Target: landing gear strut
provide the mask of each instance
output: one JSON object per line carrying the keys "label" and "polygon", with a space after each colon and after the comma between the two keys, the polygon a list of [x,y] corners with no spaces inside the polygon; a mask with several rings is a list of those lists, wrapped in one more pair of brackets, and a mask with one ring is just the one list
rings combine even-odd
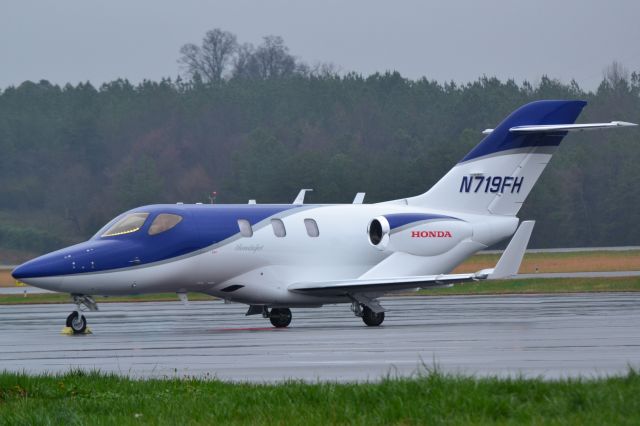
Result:
{"label": "landing gear strut", "polygon": [[292,316],[290,308],[272,308],[269,314],[269,318],[272,325],[277,328],[284,328],[288,326],[291,322]]}
{"label": "landing gear strut", "polygon": [[87,322],[85,316],[80,313],[86,309],[90,311],[97,311],[98,309],[97,304],[91,296],[72,294],[73,301],[78,308],[68,316],[66,320],[66,327],[70,327],[74,334],[79,334],[84,333],[87,329]]}

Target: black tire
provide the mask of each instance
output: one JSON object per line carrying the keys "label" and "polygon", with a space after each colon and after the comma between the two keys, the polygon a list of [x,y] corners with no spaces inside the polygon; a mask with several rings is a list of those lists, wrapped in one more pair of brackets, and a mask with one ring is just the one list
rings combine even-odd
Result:
{"label": "black tire", "polygon": [[67,318],[66,322],[66,326],[71,328],[74,334],[80,334],[85,332],[87,326],[87,322],[85,316],[80,314],[76,311],[73,311]]}
{"label": "black tire", "polygon": [[291,312],[289,308],[274,308],[270,310],[269,318],[271,323],[274,327],[279,328],[284,328],[288,326],[291,322],[292,316]]}
{"label": "black tire", "polygon": [[379,313],[377,314],[370,309],[366,306],[363,306],[363,314],[362,319],[364,323],[368,326],[378,326],[382,324],[384,320],[385,316],[384,312]]}

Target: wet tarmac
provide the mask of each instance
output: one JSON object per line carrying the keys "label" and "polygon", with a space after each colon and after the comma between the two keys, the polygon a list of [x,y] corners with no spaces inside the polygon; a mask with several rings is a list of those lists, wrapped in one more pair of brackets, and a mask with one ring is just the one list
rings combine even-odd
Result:
{"label": "wet tarmac", "polygon": [[629,364],[640,368],[640,293],[598,293],[569,295],[418,297],[396,297],[382,299],[388,316],[380,328],[366,327],[359,318],[352,316],[347,305],[328,306],[320,309],[293,309],[293,324],[287,329],[275,329],[261,316],[244,317],[245,305],[216,302],[193,302],[187,307],[178,302],[102,304],[100,312],[86,314],[93,334],[77,336],[60,335],[60,331],[72,305],[24,305],[0,306],[0,369],[33,373],[64,372],[76,367],[139,377],[157,377],[194,376],[257,382],[291,379],[353,381],[376,380],[389,375],[410,376],[436,364],[444,371],[481,375],[509,375],[542,376],[548,378],[625,374]]}

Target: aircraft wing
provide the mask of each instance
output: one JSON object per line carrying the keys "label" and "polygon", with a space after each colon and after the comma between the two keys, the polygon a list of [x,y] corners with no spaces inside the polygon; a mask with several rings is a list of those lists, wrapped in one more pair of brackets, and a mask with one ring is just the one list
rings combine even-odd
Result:
{"label": "aircraft wing", "polygon": [[[362,279],[316,282],[304,282],[292,284],[287,288],[291,291],[310,294],[325,295],[343,295],[355,293],[383,293],[402,290],[420,288],[435,287],[468,281],[475,281],[483,278],[474,274],[443,274],[440,275],[400,277],[377,279]],[[485,274],[484,278],[489,275]]]}
{"label": "aircraft wing", "polygon": [[290,291],[308,294],[315,294],[320,296],[339,295],[348,295],[362,293],[384,293],[409,289],[435,287],[458,283],[488,279],[503,279],[517,274],[535,223],[534,221],[523,221],[519,227],[497,264],[495,268],[482,270],[475,273],[457,274],[445,274],[422,276],[412,276],[369,279],[360,279],[314,282],[303,282],[291,284],[288,288]]}

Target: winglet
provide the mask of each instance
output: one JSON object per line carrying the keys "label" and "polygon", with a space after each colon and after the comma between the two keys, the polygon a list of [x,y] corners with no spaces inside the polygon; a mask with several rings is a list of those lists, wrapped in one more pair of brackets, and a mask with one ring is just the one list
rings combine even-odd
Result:
{"label": "winglet", "polygon": [[512,238],[506,249],[503,253],[492,273],[488,275],[487,279],[498,279],[507,278],[516,274],[519,269],[535,223],[535,221],[523,221]]}

